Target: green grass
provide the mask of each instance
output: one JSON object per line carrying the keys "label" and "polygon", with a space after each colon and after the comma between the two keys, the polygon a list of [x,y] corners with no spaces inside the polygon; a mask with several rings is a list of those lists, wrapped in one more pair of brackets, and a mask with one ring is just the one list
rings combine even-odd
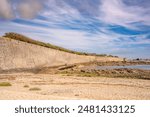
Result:
{"label": "green grass", "polygon": [[1,82],[0,85],[0,87],[4,87],[7,86],[5,87],[9,86],[13,86],[8,82]]}
{"label": "green grass", "polygon": [[41,89],[37,87],[33,87],[33,88],[28,89],[31,91],[40,91]]}
{"label": "green grass", "polygon": [[6,37],[12,39],[21,41],[37,45],[42,46],[48,48],[54,49],[66,52],[79,55],[93,56],[108,57],[118,57],[116,56],[109,55],[103,54],[89,53],[84,52],[80,52],[74,51],[67,49],[54,45],[50,44],[51,43],[46,43],[34,40],[27,37],[23,35],[11,32],[9,33],[4,33],[6,34],[2,37]]}

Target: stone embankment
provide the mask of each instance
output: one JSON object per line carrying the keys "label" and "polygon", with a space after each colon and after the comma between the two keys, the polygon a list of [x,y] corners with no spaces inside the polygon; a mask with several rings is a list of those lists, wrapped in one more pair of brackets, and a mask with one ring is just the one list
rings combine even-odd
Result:
{"label": "stone embankment", "polygon": [[28,43],[20,41],[2,37],[0,37],[0,71],[9,70],[21,69],[25,70],[26,69],[30,69],[39,68],[56,66],[68,64],[82,63],[87,62],[96,61],[100,61],[104,62],[109,61],[122,61],[122,59],[121,58],[109,57],[100,57],[90,56],[78,55],[61,51],[44,47]]}

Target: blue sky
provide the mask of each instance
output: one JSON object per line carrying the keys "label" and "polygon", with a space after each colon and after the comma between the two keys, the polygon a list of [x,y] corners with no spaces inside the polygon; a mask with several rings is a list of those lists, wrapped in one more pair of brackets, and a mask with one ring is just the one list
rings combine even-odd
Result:
{"label": "blue sky", "polygon": [[150,6],[150,0],[0,0],[0,35],[2,35],[6,32],[15,32],[20,33],[41,41],[47,42],[73,50],[93,53],[117,55],[122,57],[133,58],[150,58]]}

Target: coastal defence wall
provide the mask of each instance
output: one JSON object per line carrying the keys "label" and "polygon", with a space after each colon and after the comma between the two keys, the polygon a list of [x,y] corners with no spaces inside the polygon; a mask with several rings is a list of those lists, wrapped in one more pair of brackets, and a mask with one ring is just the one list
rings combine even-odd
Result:
{"label": "coastal defence wall", "polygon": [[100,61],[122,61],[122,59],[121,58],[109,57],[100,57],[90,56],[78,55],[65,52],[57,50],[44,47],[28,43],[20,41],[2,37],[0,37],[0,71],[4,70],[19,69],[28,69],[39,68],[56,66],[60,65],[71,64],[88,62],[95,61],[95,60]]}

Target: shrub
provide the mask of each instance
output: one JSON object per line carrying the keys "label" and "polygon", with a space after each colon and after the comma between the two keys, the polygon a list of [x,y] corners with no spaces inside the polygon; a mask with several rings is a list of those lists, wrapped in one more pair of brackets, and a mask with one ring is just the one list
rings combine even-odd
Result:
{"label": "shrub", "polygon": [[28,88],[30,86],[28,85],[24,85],[24,88]]}
{"label": "shrub", "polygon": [[[84,52],[80,52],[74,51],[67,49],[54,45],[47,43],[42,42],[31,39],[30,38],[23,35],[11,32],[9,33],[4,33],[6,34],[2,37],[7,37],[8,38],[17,40],[33,44],[49,48],[58,50],[70,53],[79,55],[92,56],[107,57],[109,55],[104,54],[89,53]],[[114,56],[110,55],[109,56],[113,57]]]}
{"label": "shrub", "polygon": [[2,82],[1,81],[0,86],[13,86],[8,82]]}
{"label": "shrub", "polygon": [[35,88],[31,88],[28,90],[33,91],[40,91],[41,89],[37,87],[33,87]]}

